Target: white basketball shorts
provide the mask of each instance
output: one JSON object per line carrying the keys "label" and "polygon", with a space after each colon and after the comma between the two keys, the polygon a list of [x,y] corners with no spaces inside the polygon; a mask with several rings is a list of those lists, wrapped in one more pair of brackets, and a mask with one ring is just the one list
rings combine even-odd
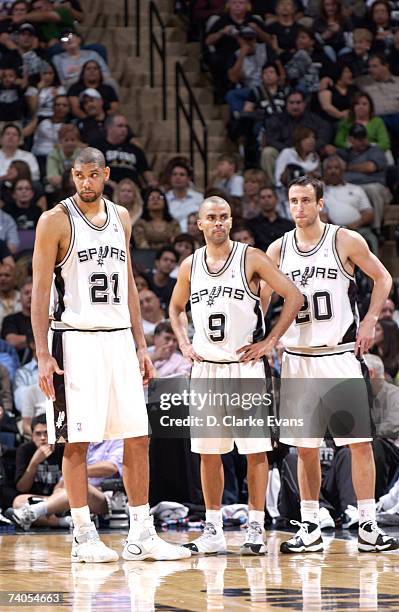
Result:
{"label": "white basketball shorts", "polygon": [[[273,450],[270,437],[252,437],[240,438],[231,436],[231,428],[226,427],[223,432],[223,437],[215,437],[191,438],[191,450],[196,453],[207,454],[224,454],[233,450],[235,442],[239,454],[250,454],[269,451]],[[239,379],[248,379],[253,378],[266,380],[266,372],[263,360],[253,364],[233,363],[220,363],[205,361],[194,363],[191,373],[191,379],[209,379],[209,388],[213,387],[212,383],[215,379],[219,381],[222,379],[230,380]],[[227,382],[225,387],[227,391],[229,387]]]}
{"label": "white basketball shorts", "polygon": [[[281,377],[280,410],[280,418],[295,416],[318,420],[316,415],[311,412],[317,404],[319,391],[323,388],[323,393],[327,390],[333,400],[335,391],[338,395],[338,385],[347,380],[349,384],[351,379],[362,379],[348,387],[350,393],[355,388],[356,394],[353,411],[359,422],[360,430],[370,432],[370,427],[363,425],[370,420],[370,410],[368,400],[368,392],[361,365],[353,351],[344,352],[339,354],[317,355],[310,352],[306,355],[293,354],[291,350],[283,353]],[[306,448],[319,448],[322,444],[324,437],[286,437],[282,426],[280,441],[288,445]],[[371,441],[372,437],[351,437],[334,437],[334,442],[338,446]],[[290,408],[285,400],[288,396],[284,391],[285,380],[290,386],[290,379],[296,379],[291,391],[297,389],[293,404]],[[343,405],[348,406],[349,399],[341,395],[335,398],[339,409],[341,400]]]}
{"label": "white basketball shorts", "polygon": [[63,371],[64,375],[54,375],[55,402],[49,402],[46,410],[49,443],[60,442],[100,442],[104,440],[129,438],[148,435],[148,422],[142,382],[131,329],[104,331],[78,331],[68,330],[50,331],[50,351]]}

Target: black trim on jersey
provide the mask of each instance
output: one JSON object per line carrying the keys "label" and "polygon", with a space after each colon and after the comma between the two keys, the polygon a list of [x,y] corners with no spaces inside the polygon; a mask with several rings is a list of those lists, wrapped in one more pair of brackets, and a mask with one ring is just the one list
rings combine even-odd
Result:
{"label": "black trim on jersey", "polygon": [[110,213],[109,208],[107,202],[104,198],[102,198],[104,205],[107,217],[105,222],[103,226],[100,227],[95,225],[90,222],[87,218],[81,211],[79,207],[76,203],[73,197],[71,199],[74,207],[76,211],[77,211],[79,215],[86,223],[90,228],[95,230],[97,231],[101,231],[105,230],[108,226],[110,221]]}
{"label": "black trim on jersey", "polygon": [[[354,354],[354,350],[352,349],[343,350],[342,352],[326,353],[320,354],[316,354],[296,352],[289,350],[285,348],[284,350],[287,354],[292,355],[304,357],[322,357],[340,355],[347,353],[351,353]],[[322,347],[317,347],[320,348]]]}
{"label": "black trim on jersey", "polygon": [[334,237],[332,241],[332,248],[335,259],[340,270],[343,275],[348,279],[352,281],[354,281],[355,277],[345,270],[344,266],[340,258],[338,251],[337,244],[336,245],[338,231],[342,227],[340,226],[336,229]]}
{"label": "black trim on jersey", "polygon": [[[55,265],[55,268],[61,268],[66,262],[70,256],[75,242],[75,228],[72,216],[67,205],[65,201],[60,202],[66,210],[69,223],[70,224],[71,234],[69,245],[66,253],[62,261]],[[67,198],[70,199],[72,198]]]}
{"label": "black trim on jersey", "polygon": [[255,343],[262,341],[265,337],[265,328],[264,319],[261,307],[260,300],[257,300],[254,307],[254,312],[257,316],[257,320],[254,332],[253,333],[252,342]]}
{"label": "black trim on jersey", "polygon": [[[125,230],[121,219],[117,208],[116,204],[110,200],[107,201],[112,205],[112,207],[114,210],[115,215],[120,225],[120,226],[124,236],[125,234]],[[103,198],[104,202],[106,201],[105,198]]]}
{"label": "black trim on jersey", "polygon": [[218,364],[222,365],[237,364],[242,363],[239,361],[216,361],[204,359],[202,359],[202,362]]}
{"label": "black trim on jersey", "polygon": [[[67,413],[65,387],[65,376],[54,373],[53,378],[53,382],[55,394],[55,400],[53,403],[53,413],[55,432],[55,442],[68,442],[68,432]],[[52,345],[52,354],[61,370],[65,369],[64,368],[63,340],[63,332],[58,330],[53,332]],[[60,419],[60,425],[56,425]]]}
{"label": "black trim on jersey", "polygon": [[293,231],[292,245],[295,252],[299,255],[305,257],[310,256],[316,253],[320,248],[324,242],[327,236],[331,224],[326,224],[322,235],[319,241],[314,248],[310,251],[302,251],[298,248],[296,238],[296,230]]}
{"label": "black trim on jersey", "polygon": [[54,285],[57,293],[57,306],[54,312],[54,318],[59,321],[61,321],[61,317],[65,309],[64,299],[65,293],[65,283],[64,279],[62,275],[62,269],[59,267],[55,269]]}
{"label": "black trim on jersey", "polygon": [[281,242],[279,258],[278,266],[281,270],[283,263],[283,261],[285,256],[286,246],[288,238],[288,233],[285,233],[282,238],[282,242]]}
{"label": "black trim on jersey", "polygon": [[214,273],[209,271],[206,261],[206,247],[203,247],[202,262],[203,267],[205,271],[209,276],[214,277],[220,276],[221,274],[225,272],[231,263],[237,249],[238,243],[233,241],[233,246],[230,252],[228,257],[223,265],[221,269]]}
{"label": "black trim on jersey", "polygon": [[259,295],[254,294],[251,290],[248,281],[246,274],[246,257],[249,245],[245,244],[242,249],[240,264],[240,270],[244,288],[246,292],[250,297],[258,302],[260,299]]}

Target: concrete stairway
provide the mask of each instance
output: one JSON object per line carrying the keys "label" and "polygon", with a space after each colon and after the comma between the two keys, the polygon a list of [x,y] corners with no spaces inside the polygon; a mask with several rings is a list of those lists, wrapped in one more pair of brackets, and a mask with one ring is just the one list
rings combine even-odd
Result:
{"label": "concrete stairway", "polygon": [[[175,62],[180,61],[195,94],[208,127],[209,168],[213,167],[218,156],[222,153],[235,150],[234,146],[226,137],[225,125],[228,117],[227,107],[214,106],[211,82],[200,72],[199,57],[200,52],[199,43],[187,43],[184,26],[180,19],[173,14],[171,0],[158,0],[157,5],[166,26],[167,50],[167,76],[168,110],[167,121],[162,121],[162,99],[161,62],[155,54],[155,88],[150,88],[149,62],[150,48],[149,43],[148,0],[142,0],[142,11],[140,24],[141,42],[140,58],[135,56],[135,15],[130,15],[130,26],[125,28],[123,24],[123,0],[87,0],[84,5],[87,16],[84,26],[80,28],[86,40],[92,42],[101,42],[107,47],[111,71],[119,87],[121,107],[143,147],[156,173],[160,172],[170,157],[176,154],[175,117]],[[204,186],[203,167],[199,156],[196,156],[194,165],[195,171],[195,181],[199,188]],[[181,154],[187,155],[189,151],[188,129],[183,119],[181,125],[182,141]],[[202,141],[202,133],[199,122],[195,122],[200,137]],[[160,30],[156,29],[157,34],[160,41]],[[131,0],[130,5],[136,5]]]}

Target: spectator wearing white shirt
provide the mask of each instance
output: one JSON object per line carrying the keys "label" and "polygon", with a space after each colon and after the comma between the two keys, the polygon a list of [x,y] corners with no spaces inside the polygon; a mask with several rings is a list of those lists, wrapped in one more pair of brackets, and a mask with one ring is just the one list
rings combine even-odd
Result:
{"label": "spectator wearing white shirt", "polygon": [[79,34],[75,32],[69,32],[62,36],[61,40],[64,52],[53,57],[53,61],[58,73],[61,83],[66,87],[77,81],[81,72],[82,67],[87,61],[94,60],[99,64],[104,80],[111,78],[110,70],[101,56],[95,50],[85,50],[81,49],[81,39]]}
{"label": "spectator wearing white shirt", "polygon": [[283,185],[287,187],[293,177],[292,171],[297,171],[303,174],[309,174],[320,175],[320,158],[316,151],[316,140],[314,131],[306,126],[299,126],[294,130],[293,137],[294,147],[284,148],[277,157],[275,169],[275,181],[277,188]]}
{"label": "spectator wearing white shirt", "polygon": [[213,179],[211,184],[218,189],[223,190],[225,194],[229,197],[242,198],[244,193],[244,178],[237,173],[238,168],[236,158],[232,155],[221,155],[218,159],[217,167],[212,174]]}
{"label": "spectator wearing white shirt", "polygon": [[187,216],[191,213],[197,212],[204,199],[203,194],[190,187],[191,175],[190,168],[181,161],[171,167],[170,172],[170,181],[171,189],[165,194],[168,204],[170,213],[174,219],[178,221],[183,232],[187,232]]}
{"label": "spectator wearing white shirt", "polygon": [[154,345],[149,348],[149,354],[156,370],[156,376],[160,378],[183,376],[189,375],[191,368],[191,362],[184,358],[181,354],[177,352],[177,340],[171,326],[170,322],[167,320],[157,324],[154,331]]}
{"label": "spectator wearing white shirt", "polygon": [[33,336],[29,336],[28,341],[28,345],[31,350],[33,355],[31,360],[16,371],[14,382],[14,400],[15,406],[22,416],[23,430],[24,435],[30,436],[32,419],[46,412],[46,399],[39,387],[38,368],[36,355],[35,342]]}
{"label": "spectator wearing white shirt", "polygon": [[156,294],[149,289],[144,289],[139,292],[139,296],[143,330],[146,338],[147,345],[153,345],[153,335],[157,324],[165,320],[165,314],[160,305],[160,300]]}
{"label": "spectator wearing white shirt", "polygon": [[38,162],[33,154],[18,148],[22,134],[21,130],[16,124],[9,123],[5,124],[1,132],[0,168],[0,180],[7,180],[7,175],[9,167],[12,161],[17,160],[25,161],[28,165],[31,172],[32,180],[38,181],[40,177]]}
{"label": "spectator wearing white shirt", "polygon": [[2,325],[3,319],[7,316],[21,311],[22,307],[20,299],[20,293],[16,288],[15,270],[12,266],[2,263],[4,264],[0,264],[0,325]]}
{"label": "spectator wearing white shirt", "polygon": [[344,181],[344,175],[346,168],[346,163],[337,155],[333,155],[324,160],[323,165],[323,178],[325,183],[324,200],[325,212],[330,222],[358,232],[365,238],[374,254],[378,256],[378,240],[371,227],[374,217],[374,211],[367,195],[362,187]]}
{"label": "spectator wearing white shirt", "polygon": [[5,242],[10,252],[13,254],[17,253],[20,243],[17,226],[15,220],[7,213],[0,209],[0,240]]}

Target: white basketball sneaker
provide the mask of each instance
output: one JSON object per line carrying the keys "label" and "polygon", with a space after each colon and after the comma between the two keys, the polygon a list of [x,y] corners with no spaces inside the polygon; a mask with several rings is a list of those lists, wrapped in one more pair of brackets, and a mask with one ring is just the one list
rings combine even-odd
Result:
{"label": "white basketball sneaker", "polygon": [[100,539],[96,529],[92,522],[89,527],[80,530],[75,529],[73,533],[73,542],[71,554],[71,562],[101,563],[112,562],[117,561],[119,557],[118,553],[105,545]]}
{"label": "white basketball sneaker", "polygon": [[257,522],[253,521],[247,525],[247,532],[245,542],[240,549],[240,554],[245,555],[264,555],[267,551],[266,544],[264,538],[264,532],[261,525]]}
{"label": "white basketball sneaker", "polygon": [[280,546],[280,552],[285,553],[321,552],[324,550],[320,527],[318,524],[312,523],[306,521],[302,523],[292,520],[290,524],[299,525],[299,530],[292,538],[285,542],[282,542]]}
{"label": "white basketball sneaker", "polygon": [[221,527],[216,527],[212,522],[206,522],[202,534],[193,541],[183,545],[184,548],[191,550],[192,554],[211,554],[226,553],[227,550],[225,537]]}
{"label": "white basketball sneaker", "polygon": [[191,557],[191,552],[183,547],[174,545],[167,542],[158,536],[153,524],[153,516],[144,519],[143,530],[137,538],[133,539],[127,539],[124,546],[122,557],[127,561],[137,561],[149,559],[156,561],[185,559]]}
{"label": "white basketball sneaker", "polygon": [[358,546],[359,552],[379,552],[390,551],[399,549],[399,542],[394,538],[385,534],[383,530],[379,528],[376,522],[369,520],[359,525]]}

